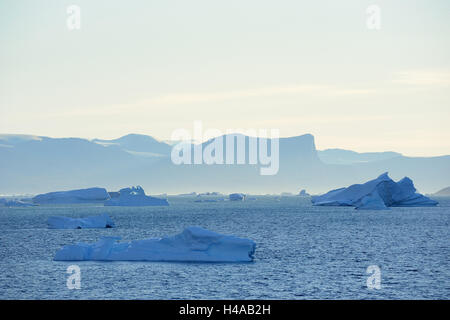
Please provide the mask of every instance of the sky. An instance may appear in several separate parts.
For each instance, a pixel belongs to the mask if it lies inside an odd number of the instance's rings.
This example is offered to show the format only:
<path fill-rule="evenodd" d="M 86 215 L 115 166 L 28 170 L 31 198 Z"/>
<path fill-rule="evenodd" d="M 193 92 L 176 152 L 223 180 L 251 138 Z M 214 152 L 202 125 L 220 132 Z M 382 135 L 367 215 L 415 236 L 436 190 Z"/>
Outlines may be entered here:
<path fill-rule="evenodd" d="M 193 130 L 194 121 L 201 120 L 204 127 L 221 130 L 278 129 L 283 137 L 312 133 L 318 149 L 341 148 L 362 152 L 391 150 L 412 156 L 432 156 L 450 154 L 450 0 L 332 1 L 268 0 L 207 0 L 127 1 L 0 0 L 0 133 L 30 134 L 54 137 L 73 137 L 111 139 L 131 133 L 147 134 L 162 140 L 170 139 L 172 132 L 181 128 Z M 374 4 L 380 8 L 380 30 L 367 28 L 367 7 Z M 69 30 L 67 7 L 76 4 L 81 10 L 80 30 Z"/>

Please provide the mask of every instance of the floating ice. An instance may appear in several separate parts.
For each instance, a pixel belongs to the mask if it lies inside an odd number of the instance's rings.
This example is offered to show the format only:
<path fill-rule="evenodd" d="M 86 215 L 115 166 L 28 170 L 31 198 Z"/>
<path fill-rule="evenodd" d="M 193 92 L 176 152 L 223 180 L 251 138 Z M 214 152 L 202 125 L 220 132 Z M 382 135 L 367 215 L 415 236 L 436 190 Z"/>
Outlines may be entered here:
<path fill-rule="evenodd" d="M 312 203 L 317 206 L 354 206 L 358 209 L 385 209 L 389 207 L 422 206 L 434 206 L 439 203 L 431 199 L 416 192 L 412 180 L 406 177 L 396 183 L 390 178 L 387 172 L 375 179 L 362 184 L 355 184 L 345 188 L 333 190 L 323 195 L 312 197 Z"/>
<path fill-rule="evenodd" d="M 4 203 L 5 206 L 8 207 L 24 207 L 35 206 L 37 205 L 29 202 L 27 202 L 20 200 L 8 200 L 10 201 L 5 200 Z"/>
<path fill-rule="evenodd" d="M 299 192 L 298 196 L 303 197 L 309 197 L 310 195 L 311 194 L 307 193 L 305 189 L 303 189 Z"/>
<path fill-rule="evenodd" d="M 65 246 L 56 253 L 54 260 L 75 261 L 81 260 L 126 261 L 162 261 L 175 262 L 179 261 L 188 262 L 248 262 L 253 261 L 253 256 L 256 246 L 254 242 L 250 240 L 233 236 L 224 235 L 198 227 L 188 227 L 181 233 L 177 235 L 163 238 L 156 238 L 117 243 L 118 237 L 106 237 L 93 244 L 87 244 L 81 243 L 74 245 L 69 245 Z"/>
<path fill-rule="evenodd" d="M 34 203 L 47 204 L 56 204 L 79 203 L 89 203 L 102 202 L 111 198 L 105 188 L 99 188 L 95 187 L 95 188 L 82 189 L 66 191 L 50 192 L 51 193 L 41 194 L 36 196 L 32 199 Z"/>
<path fill-rule="evenodd" d="M 239 193 L 233 193 L 229 195 L 229 200 L 232 201 L 241 201 L 245 200 L 245 194 Z"/>
<path fill-rule="evenodd" d="M 358 204 L 357 209 L 376 210 L 381 210 L 388 209 L 385 204 L 383 200 L 380 196 L 378 192 L 373 192 L 361 198 L 359 205 Z"/>
<path fill-rule="evenodd" d="M 55 216 L 51 217 L 46 221 L 50 229 L 74 229 L 97 228 L 111 228 L 115 227 L 114 223 L 107 214 L 103 214 L 103 215 L 87 217 L 85 218 L 72 218 L 60 216 Z"/>
<path fill-rule="evenodd" d="M 223 201 L 225 200 L 224 195 L 218 192 L 204 192 L 206 193 L 201 193 L 196 195 L 196 200 L 193 201 L 196 202 L 216 202 Z"/>
<path fill-rule="evenodd" d="M 139 186 L 135 187 L 121 189 L 118 196 L 109 200 L 104 203 L 105 206 L 168 206 L 169 204 L 167 200 L 153 197 L 145 195 L 143 188 Z"/>

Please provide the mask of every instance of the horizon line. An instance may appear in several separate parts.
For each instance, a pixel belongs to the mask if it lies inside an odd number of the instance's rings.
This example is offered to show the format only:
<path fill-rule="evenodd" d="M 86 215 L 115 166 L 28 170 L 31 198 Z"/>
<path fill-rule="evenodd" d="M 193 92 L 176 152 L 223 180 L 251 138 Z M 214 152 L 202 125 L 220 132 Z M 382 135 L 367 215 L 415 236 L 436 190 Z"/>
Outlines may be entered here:
<path fill-rule="evenodd" d="M 138 133 L 130 133 L 120 136 L 116 138 L 107 139 L 101 138 L 92 138 L 72 136 L 60 136 L 40 135 L 24 133 L 0 133 L 0 138 L 3 136 L 20 136 L 38 138 L 61 139 L 78 139 L 85 140 L 91 142 L 96 142 L 93 140 L 97 140 L 108 141 L 117 140 L 127 136 L 140 136 L 149 137 L 155 140 L 160 143 L 163 143 L 171 147 L 173 146 L 170 142 L 176 143 L 177 142 L 181 142 L 182 140 L 177 141 L 168 139 L 162 139 L 148 134 Z M 412 156 L 396 151 L 392 150 L 372 151 L 356 151 L 348 148 L 336 147 L 320 148 L 320 149 L 316 147 L 315 139 L 315 135 L 310 133 L 305 133 L 303 134 L 287 136 L 280 136 L 279 139 L 284 139 L 295 138 L 305 136 L 311 136 L 313 140 L 316 151 L 339 150 L 346 151 L 355 152 L 359 154 L 374 153 L 398 153 L 400 156 L 412 158 L 432 158 L 450 156 L 450 154 L 445 154 L 424 156 L 422 155 Z M 235 132 L 231 133 L 227 133 L 199 142 L 192 141 L 191 144 L 202 144 L 212 139 L 220 137 L 224 137 L 228 135 L 243 135 L 247 137 L 255 137 L 253 136 L 247 135 L 240 132 Z M 256 138 L 263 138 L 272 139 L 272 138 L 256 136 Z"/>

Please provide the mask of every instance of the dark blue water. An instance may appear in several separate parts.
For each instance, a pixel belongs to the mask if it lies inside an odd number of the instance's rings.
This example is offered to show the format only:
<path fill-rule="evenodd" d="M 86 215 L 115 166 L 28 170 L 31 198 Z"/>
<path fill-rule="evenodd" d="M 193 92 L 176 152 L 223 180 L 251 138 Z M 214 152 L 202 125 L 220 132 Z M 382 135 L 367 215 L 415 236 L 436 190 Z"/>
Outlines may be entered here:
<path fill-rule="evenodd" d="M 308 199 L 293 197 L 280 198 L 266 197 L 252 201 L 240 202 L 194 203 L 193 199 L 169 198 L 171 207 L 121 208 L 82 205 L 76 206 L 43 206 L 31 208 L 0 208 L 0 299 L 6 299 L 408 299 L 450 299 L 450 200 L 440 199 L 442 206 L 433 208 L 396 208 L 386 211 L 357 211 L 351 208 L 312 207 Z M 106 235 L 122 236 L 123 241 L 177 234 L 190 225 L 198 225 L 217 232 L 249 238 L 257 243 L 254 263 L 240 264 L 162 263 L 144 262 L 55 262 L 51 259 L 61 246 L 77 242 L 93 242 Z M 76 230 L 48 230 L 44 221 L 51 215 L 78 217 L 99 214 L 107 212 L 117 224 L 116 229 Z M 78 264 L 81 270 L 81 290 L 69 290 L 66 285 L 67 275 L 66 270 L 70 264 Z M 381 289 L 368 289 L 366 269 L 370 264 L 381 267 Z"/>

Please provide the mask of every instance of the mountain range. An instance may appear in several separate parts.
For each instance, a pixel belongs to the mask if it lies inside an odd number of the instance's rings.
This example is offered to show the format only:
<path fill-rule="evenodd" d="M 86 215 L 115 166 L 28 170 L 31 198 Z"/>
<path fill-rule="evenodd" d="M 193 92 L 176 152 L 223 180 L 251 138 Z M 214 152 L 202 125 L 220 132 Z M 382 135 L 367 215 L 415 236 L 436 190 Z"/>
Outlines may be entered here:
<path fill-rule="evenodd" d="M 260 165 L 251 164 L 229 165 L 174 165 L 170 157 L 172 146 L 147 135 L 130 134 L 113 140 L 70 138 L 53 138 L 40 136 L 3 134 L 0 138 L 0 194 L 14 194 L 37 193 L 100 186 L 112 191 L 132 185 L 140 185 L 150 194 L 216 191 L 223 192 L 240 192 L 258 194 L 289 192 L 297 192 L 301 189 L 305 189 L 310 193 L 318 193 L 356 183 L 361 183 L 374 178 L 387 171 L 396 180 L 406 176 L 411 178 L 420 192 L 431 193 L 448 186 L 450 181 L 450 156 L 428 157 L 407 157 L 395 152 L 363 153 L 340 149 L 316 150 L 314 136 L 309 134 L 279 139 L 279 170 L 276 175 L 268 176 L 260 175 Z M 249 137 L 245 137 L 247 160 Z M 205 142 L 202 147 L 206 146 L 211 142 Z"/>

